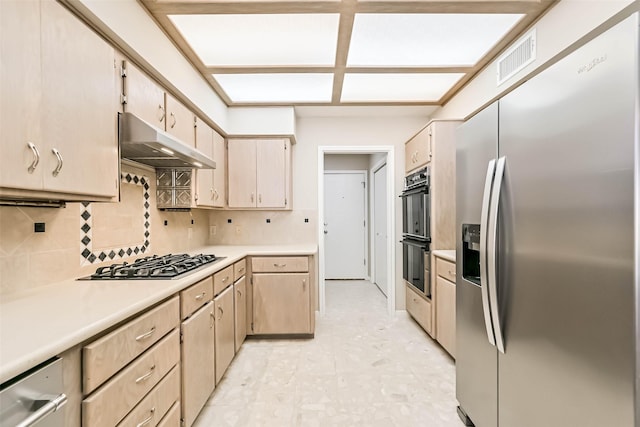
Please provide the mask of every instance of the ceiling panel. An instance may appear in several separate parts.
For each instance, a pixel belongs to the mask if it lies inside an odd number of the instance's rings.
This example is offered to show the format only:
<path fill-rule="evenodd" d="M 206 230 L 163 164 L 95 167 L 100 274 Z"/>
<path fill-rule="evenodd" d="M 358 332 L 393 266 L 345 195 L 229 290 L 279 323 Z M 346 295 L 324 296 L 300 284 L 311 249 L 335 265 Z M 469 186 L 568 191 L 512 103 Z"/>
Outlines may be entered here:
<path fill-rule="evenodd" d="M 437 101 L 465 74 L 461 73 L 434 73 L 420 74 L 416 73 L 380 74 L 357 74 L 347 73 L 344 78 L 341 101 L 346 102 L 429 102 Z"/>
<path fill-rule="evenodd" d="M 219 15 L 206 14 L 202 15 L 168 15 L 171 21 L 201 60 L 205 66 L 312 66 L 333 65 L 335 61 L 339 19 L 340 14 L 265 14 L 253 15 L 225 14 Z"/>
<path fill-rule="evenodd" d="M 212 75 L 234 103 L 292 103 L 325 102 L 331 101 L 333 82 L 333 74 L 329 73 L 274 73 L 270 74 L 218 74 Z"/>
<path fill-rule="evenodd" d="M 449 66 L 460 65 L 473 66 L 524 16 L 519 14 L 356 14 L 353 29 L 347 66 Z"/>

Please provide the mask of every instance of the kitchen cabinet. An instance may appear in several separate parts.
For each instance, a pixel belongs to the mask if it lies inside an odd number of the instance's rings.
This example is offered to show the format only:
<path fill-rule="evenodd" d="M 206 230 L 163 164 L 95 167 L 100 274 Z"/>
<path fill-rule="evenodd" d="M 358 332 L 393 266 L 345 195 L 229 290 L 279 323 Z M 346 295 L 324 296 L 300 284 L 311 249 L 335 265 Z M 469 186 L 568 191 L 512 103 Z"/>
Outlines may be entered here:
<path fill-rule="evenodd" d="M 432 157 L 431 142 L 431 134 L 432 130 L 430 127 L 426 127 L 408 141 L 405 144 L 405 171 L 407 174 L 427 165 L 430 163 Z"/>
<path fill-rule="evenodd" d="M 218 384 L 235 355 L 235 337 L 234 324 L 235 320 L 234 311 L 234 290 L 233 286 L 228 286 L 224 291 L 214 298 L 215 326 L 215 383 Z"/>
<path fill-rule="evenodd" d="M 182 417 L 186 427 L 191 426 L 213 391 L 216 383 L 214 371 L 215 359 L 215 352 L 214 303 L 210 300 L 205 305 L 183 322 L 181 327 L 182 339 L 181 351 L 182 377 Z"/>
<path fill-rule="evenodd" d="M 228 165 L 228 208 L 287 209 L 291 209 L 291 149 L 290 142 L 286 139 L 229 139 L 227 153 Z"/>
<path fill-rule="evenodd" d="M 309 257 L 253 257 L 251 261 L 252 279 L 252 333 L 269 335 L 282 334 L 313 334 L 314 326 L 315 306 L 313 302 L 312 264 Z"/>
<path fill-rule="evenodd" d="M 226 194 L 226 174 L 225 143 L 224 138 L 215 131 L 199 118 L 196 118 L 196 148 L 213 159 L 216 163 L 216 169 L 196 169 L 195 187 L 193 205 L 199 207 L 223 208 L 225 206 Z"/>
<path fill-rule="evenodd" d="M 436 340 L 455 358 L 456 336 L 456 287 L 455 283 L 456 269 L 456 264 L 436 256 L 436 270 L 435 293 L 436 317 Z"/>
<path fill-rule="evenodd" d="M 432 306 L 431 301 L 423 295 L 415 291 L 412 287 L 406 286 L 406 310 L 427 333 L 431 334 L 432 328 Z"/>
<path fill-rule="evenodd" d="M 244 259 L 234 264 L 234 305 L 235 327 L 235 351 L 238 352 L 247 335 L 247 291 L 245 271 L 246 271 L 246 261 Z"/>
<path fill-rule="evenodd" d="M 186 107 L 164 90 L 143 72 L 129 62 L 125 60 L 122 65 L 123 87 L 123 103 L 125 112 L 130 112 L 149 123 L 170 134 L 187 145 L 195 147 L 195 115 Z"/>
<path fill-rule="evenodd" d="M 57 1 L 0 1 L 0 56 L 3 60 L 0 78 L 0 121 L 0 195 L 2 199 L 116 201 L 119 194 L 119 159 L 117 133 L 117 116 L 118 106 L 113 94 L 117 92 L 118 75 L 114 49 Z"/>
<path fill-rule="evenodd" d="M 213 290 L 213 278 L 210 276 L 180 292 L 181 314 L 181 352 L 182 386 L 181 391 L 182 417 L 186 427 L 191 426 L 205 404 L 215 387 L 215 340 Z"/>

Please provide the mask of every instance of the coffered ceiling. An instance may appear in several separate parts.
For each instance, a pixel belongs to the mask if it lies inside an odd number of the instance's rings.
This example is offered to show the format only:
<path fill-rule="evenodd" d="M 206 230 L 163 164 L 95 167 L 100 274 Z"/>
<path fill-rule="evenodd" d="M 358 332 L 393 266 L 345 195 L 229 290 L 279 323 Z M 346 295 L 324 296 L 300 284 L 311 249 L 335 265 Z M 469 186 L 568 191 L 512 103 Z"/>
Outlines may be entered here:
<path fill-rule="evenodd" d="M 226 103 L 231 106 L 295 105 L 300 106 L 340 105 L 345 106 L 431 106 L 443 104 L 554 2 L 549 0 L 308 0 L 139 0 Z"/>

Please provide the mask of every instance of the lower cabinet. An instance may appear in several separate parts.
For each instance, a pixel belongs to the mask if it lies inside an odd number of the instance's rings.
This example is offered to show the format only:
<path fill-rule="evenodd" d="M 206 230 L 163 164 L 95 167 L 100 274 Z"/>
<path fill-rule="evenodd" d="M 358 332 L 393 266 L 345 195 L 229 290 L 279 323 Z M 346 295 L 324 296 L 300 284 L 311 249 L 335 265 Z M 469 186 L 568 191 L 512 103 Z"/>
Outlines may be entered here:
<path fill-rule="evenodd" d="M 234 305 L 235 327 L 235 351 L 238 352 L 247 335 L 247 324 L 246 320 L 247 302 L 247 294 L 246 277 L 243 276 L 235 282 L 233 287 L 234 289 Z"/>
<path fill-rule="evenodd" d="M 455 357 L 456 345 L 456 287 L 455 283 L 456 277 L 456 265 L 448 260 L 436 257 L 436 272 L 435 293 L 436 315 L 436 336 L 437 340 L 445 350 Z"/>
<path fill-rule="evenodd" d="M 231 286 L 214 298 L 215 328 L 215 383 L 218 384 L 235 355 L 235 337 L 234 324 L 235 320 L 234 311 L 234 287 Z"/>
<path fill-rule="evenodd" d="M 432 313 L 431 302 L 422 295 L 417 292 L 407 284 L 406 289 L 406 310 L 420 325 L 427 333 L 432 334 Z"/>
<path fill-rule="evenodd" d="M 310 317 L 311 313 L 310 298 L 310 275 L 306 273 L 291 273 L 287 274 L 273 273 L 266 274 L 253 274 L 253 333 L 258 334 L 307 334 L 312 333 Z"/>
<path fill-rule="evenodd" d="M 214 362 L 215 337 L 214 332 L 214 303 L 210 301 L 189 318 L 182 323 L 181 328 L 182 337 L 181 356 L 183 378 L 182 379 L 182 416 L 186 427 L 191 426 L 215 387 Z"/>
<path fill-rule="evenodd" d="M 157 427 L 173 427 L 180 426 L 181 419 L 180 416 L 180 403 L 176 402 L 170 409 L 167 413 L 160 421 L 157 425 Z"/>

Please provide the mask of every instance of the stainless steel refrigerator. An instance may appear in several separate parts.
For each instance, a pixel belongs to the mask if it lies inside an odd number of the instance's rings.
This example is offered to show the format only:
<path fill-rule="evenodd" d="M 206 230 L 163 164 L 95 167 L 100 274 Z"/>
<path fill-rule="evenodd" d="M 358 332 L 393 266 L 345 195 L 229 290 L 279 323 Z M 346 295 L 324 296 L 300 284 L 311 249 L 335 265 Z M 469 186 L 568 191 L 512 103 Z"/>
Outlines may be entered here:
<path fill-rule="evenodd" d="M 634 13 L 466 121 L 459 129 L 457 153 L 457 393 L 461 417 L 467 416 L 478 427 L 621 427 L 639 425 L 635 390 L 638 379 L 638 280 L 639 132 L 639 62 L 638 13 Z"/>

